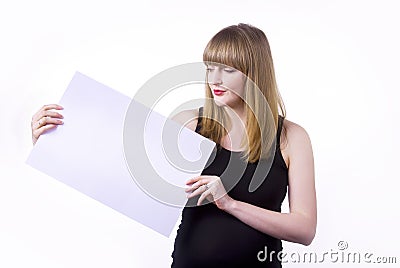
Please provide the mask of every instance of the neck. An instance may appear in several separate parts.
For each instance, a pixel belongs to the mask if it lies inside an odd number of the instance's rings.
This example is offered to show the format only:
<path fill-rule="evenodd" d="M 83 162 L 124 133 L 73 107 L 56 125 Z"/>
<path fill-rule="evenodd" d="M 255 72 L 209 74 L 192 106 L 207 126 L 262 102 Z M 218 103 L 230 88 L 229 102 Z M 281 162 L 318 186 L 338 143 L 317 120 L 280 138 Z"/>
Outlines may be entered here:
<path fill-rule="evenodd" d="M 228 132 L 227 138 L 222 140 L 221 143 L 225 148 L 230 148 L 230 150 L 239 151 L 244 151 L 243 146 L 245 149 L 247 145 L 243 145 L 242 144 L 242 140 L 244 135 L 246 135 L 246 113 L 244 105 L 234 107 L 230 106 L 225 109 L 230 119 L 231 126 Z"/>
<path fill-rule="evenodd" d="M 245 107 L 243 104 L 232 107 L 227 107 L 226 110 L 231 120 L 232 124 L 232 128 L 236 128 L 239 127 L 239 128 L 246 125 L 246 120 L 247 122 Z"/>

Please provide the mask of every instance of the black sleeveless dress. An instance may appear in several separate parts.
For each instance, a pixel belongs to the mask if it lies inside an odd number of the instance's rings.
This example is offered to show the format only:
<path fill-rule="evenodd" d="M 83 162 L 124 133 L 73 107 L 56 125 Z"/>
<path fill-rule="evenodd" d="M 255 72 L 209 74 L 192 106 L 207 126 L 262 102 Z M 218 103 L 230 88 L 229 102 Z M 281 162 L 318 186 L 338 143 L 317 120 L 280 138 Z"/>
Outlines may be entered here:
<path fill-rule="evenodd" d="M 230 214 L 219 209 L 212 203 L 199 206 L 187 206 L 183 209 L 181 221 L 174 244 L 174 250 L 172 254 L 173 262 L 171 267 L 175 268 L 242 267 L 281 267 L 281 263 L 277 258 L 277 253 L 282 250 L 282 242 L 249 226 Z M 232 198 L 274 211 L 280 212 L 282 203 L 287 193 L 288 177 L 288 169 L 283 159 L 279 145 L 282 126 L 284 117 L 279 116 L 279 122 L 277 131 L 276 150 L 272 165 L 266 178 L 255 191 L 249 192 L 249 185 L 258 162 L 250 163 L 243 161 L 240 157 L 240 152 L 230 151 L 219 145 L 214 158 L 207 165 L 201 174 L 220 176 L 225 189 L 231 189 L 228 193 Z M 244 173 L 236 184 L 232 185 L 232 178 L 234 177 L 236 168 L 240 169 L 240 174 Z M 196 131 L 199 133 L 202 113 L 202 108 L 200 108 Z M 187 201 L 192 204 L 196 204 L 200 196 L 196 196 Z M 264 256 L 267 251 L 267 258 Z M 272 261 L 269 260 L 272 255 Z"/>

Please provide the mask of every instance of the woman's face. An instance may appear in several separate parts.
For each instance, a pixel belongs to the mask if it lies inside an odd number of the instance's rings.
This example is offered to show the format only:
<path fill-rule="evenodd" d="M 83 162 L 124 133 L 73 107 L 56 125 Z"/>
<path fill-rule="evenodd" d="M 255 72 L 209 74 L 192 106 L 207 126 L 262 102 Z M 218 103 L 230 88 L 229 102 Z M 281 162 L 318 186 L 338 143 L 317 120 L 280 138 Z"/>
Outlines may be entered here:
<path fill-rule="evenodd" d="M 242 105 L 243 103 L 244 93 L 245 75 L 241 72 L 231 67 L 225 65 L 213 64 L 209 64 L 207 67 L 207 72 L 208 84 L 211 89 L 214 99 L 215 103 L 220 106 L 228 106 L 232 108 L 238 105 Z"/>

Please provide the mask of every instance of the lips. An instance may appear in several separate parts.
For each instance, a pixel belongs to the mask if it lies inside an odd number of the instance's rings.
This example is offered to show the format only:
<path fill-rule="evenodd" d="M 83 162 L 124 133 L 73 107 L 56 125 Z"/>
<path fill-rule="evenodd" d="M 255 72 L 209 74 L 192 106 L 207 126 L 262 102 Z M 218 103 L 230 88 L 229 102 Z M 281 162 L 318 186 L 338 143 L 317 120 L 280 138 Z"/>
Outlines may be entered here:
<path fill-rule="evenodd" d="M 214 89 L 213 91 L 215 95 L 219 96 L 224 94 L 226 91 L 224 90 L 218 89 Z"/>

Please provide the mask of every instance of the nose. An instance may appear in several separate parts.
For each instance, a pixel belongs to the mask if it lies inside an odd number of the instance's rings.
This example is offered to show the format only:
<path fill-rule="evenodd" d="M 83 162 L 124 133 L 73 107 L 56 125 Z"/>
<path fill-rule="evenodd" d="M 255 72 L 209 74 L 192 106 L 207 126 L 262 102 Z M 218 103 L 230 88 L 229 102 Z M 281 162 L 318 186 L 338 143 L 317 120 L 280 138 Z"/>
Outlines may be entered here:
<path fill-rule="evenodd" d="M 221 85 L 223 82 L 223 76 L 221 71 L 217 69 L 216 69 L 211 72 L 209 72 L 208 77 L 209 83 L 213 84 L 214 85 Z"/>

